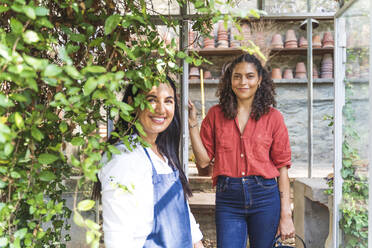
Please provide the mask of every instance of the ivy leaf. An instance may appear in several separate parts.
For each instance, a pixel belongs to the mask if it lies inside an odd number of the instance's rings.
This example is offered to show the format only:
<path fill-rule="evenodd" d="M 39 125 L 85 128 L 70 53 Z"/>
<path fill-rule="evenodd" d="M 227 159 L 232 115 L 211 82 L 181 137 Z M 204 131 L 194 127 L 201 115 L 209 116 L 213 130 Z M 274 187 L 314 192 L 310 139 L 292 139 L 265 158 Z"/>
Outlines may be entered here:
<path fill-rule="evenodd" d="M 117 27 L 121 20 L 121 16 L 116 14 L 115 14 L 113 15 L 112 15 L 106 19 L 104 29 L 104 34 L 107 35 L 109 34 Z"/>
<path fill-rule="evenodd" d="M 100 66 L 88 66 L 83 69 L 84 73 L 88 72 L 95 73 L 105 73 L 106 71 L 106 69 L 104 67 Z"/>
<path fill-rule="evenodd" d="M 37 7 L 36 6 L 35 11 L 36 16 L 45 16 L 49 15 L 49 9 L 48 9 L 44 7 Z"/>
<path fill-rule="evenodd" d="M 56 176 L 54 175 L 55 174 L 49 171 L 43 171 L 39 174 L 39 178 L 41 181 L 48 182 L 56 179 Z"/>
<path fill-rule="evenodd" d="M 34 126 L 32 126 L 31 130 L 31 134 L 33 137 L 34 138 L 38 141 L 40 142 L 44 137 L 43 133 L 36 127 Z"/>
<path fill-rule="evenodd" d="M 10 25 L 13 33 L 14 32 L 16 34 L 21 34 L 23 30 L 23 26 L 21 22 L 14 18 L 11 18 L 10 23 Z"/>
<path fill-rule="evenodd" d="M 23 129 L 24 127 L 24 121 L 20 113 L 18 112 L 17 111 L 14 115 L 15 122 L 16 126 L 20 129 Z"/>
<path fill-rule="evenodd" d="M 91 209 L 92 209 L 95 204 L 95 201 L 91 200 L 84 200 L 79 202 L 77 207 L 79 211 L 87 211 Z"/>
<path fill-rule="evenodd" d="M 37 33 L 31 30 L 27 30 L 23 35 L 23 38 L 25 42 L 29 44 L 37 42 L 40 40 Z"/>
<path fill-rule="evenodd" d="M 14 104 L 11 99 L 10 99 L 6 96 L 1 93 L 0 94 L 0 106 L 5 107 L 3 108 L 13 107 L 14 105 Z"/>
<path fill-rule="evenodd" d="M 44 72 L 44 76 L 48 77 L 52 77 L 56 76 L 62 72 L 62 69 L 56 65 L 55 64 L 51 64 L 47 66 Z"/>
<path fill-rule="evenodd" d="M 74 214 L 73 219 L 76 225 L 81 226 L 79 227 L 84 227 L 85 225 L 84 219 L 83 218 L 80 214 L 79 212 L 75 211 L 74 210 Z"/>
<path fill-rule="evenodd" d="M 86 96 L 91 94 L 96 88 L 98 84 L 98 83 L 97 79 L 91 77 L 91 78 L 88 79 L 84 86 L 84 95 Z"/>
<path fill-rule="evenodd" d="M 45 153 L 41 154 L 38 158 L 38 161 L 42 164 L 50 164 L 56 161 L 57 159 L 58 161 L 58 157 L 56 155 Z"/>
<path fill-rule="evenodd" d="M 27 228 L 24 228 L 20 229 L 14 233 L 14 237 L 18 238 L 23 239 L 27 232 Z"/>
<path fill-rule="evenodd" d="M 114 146 L 113 145 L 109 145 L 108 148 L 111 153 L 114 154 L 118 155 L 121 154 L 120 150 Z"/>
<path fill-rule="evenodd" d="M 64 121 L 60 123 L 59 128 L 62 133 L 65 133 L 68 129 L 67 123 Z"/>
<path fill-rule="evenodd" d="M 23 6 L 23 13 L 28 17 L 33 20 L 36 19 L 36 15 L 35 10 L 33 7 L 29 6 Z"/>
<path fill-rule="evenodd" d="M 72 66 L 68 65 L 69 66 L 65 66 L 64 69 L 69 76 L 75 79 L 81 79 L 82 77 L 82 76 L 76 68 Z"/>
<path fill-rule="evenodd" d="M 71 140 L 71 144 L 75 146 L 79 146 L 84 145 L 85 142 L 83 138 L 81 137 L 75 137 Z"/>

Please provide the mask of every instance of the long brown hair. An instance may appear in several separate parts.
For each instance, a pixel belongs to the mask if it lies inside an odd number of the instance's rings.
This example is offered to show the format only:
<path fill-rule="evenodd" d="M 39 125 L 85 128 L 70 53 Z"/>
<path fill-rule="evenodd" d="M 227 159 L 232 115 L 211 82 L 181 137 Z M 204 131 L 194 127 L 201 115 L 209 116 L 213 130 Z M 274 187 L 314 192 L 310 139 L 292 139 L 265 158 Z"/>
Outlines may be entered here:
<path fill-rule="evenodd" d="M 179 151 L 181 132 L 181 121 L 177 97 L 176 96 L 176 87 L 174 82 L 171 78 L 167 77 L 167 81 L 172 88 L 175 95 L 174 99 L 175 103 L 175 110 L 173 119 L 169 126 L 163 132 L 159 133 L 155 142 L 158 147 L 160 153 L 168 158 L 170 165 L 176 167 L 179 172 L 179 174 L 183 189 L 186 197 L 192 197 L 192 192 L 190 186 L 179 159 Z M 93 199 L 100 199 L 101 184 L 97 178 L 98 181 L 94 184 L 92 195 Z M 123 119 L 121 117 L 118 124 L 124 126 L 124 130 L 131 129 L 129 133 L 138 133 L 134 125 L 129 125 L 129 123 Z M 126 90 L 124 95 L 123 102 L 128 103 L 129 99 L 130 98 L 134 99 L 135 95 L 132 90 L 132 84 Z M 116 144 L 120 140 L 112 136 L 111 136 L 108 141 L 111 144 Z"/>
<path fill-rule="evenodd" d="M 257 121 L 260 117 L 268 112 L 271 106 L 276 108 L 275 91 L 275 87 L 273 82 L 269 76 L 267 70 L 263 67 L 261 63 L 254 55 L 248 54 L 243 54 L 238 57 L 228 64 L 225 67 L 223 74 L 218 85 L 218 89 L 216 94 L 219 99 L 219 103 L 221 107 L 224 114 L 225 118 L 230 119 L 234 119 L 237 114 L 237 100 L 235 95 L 232 89 L 231 83 L 232 73 L 236 65 L 240 63 L 245 62 L 253 64 L 257 70 L 258 76 L 262 78 L 261 83 L 255 94 L 252 106 L 251 117 Z"/>

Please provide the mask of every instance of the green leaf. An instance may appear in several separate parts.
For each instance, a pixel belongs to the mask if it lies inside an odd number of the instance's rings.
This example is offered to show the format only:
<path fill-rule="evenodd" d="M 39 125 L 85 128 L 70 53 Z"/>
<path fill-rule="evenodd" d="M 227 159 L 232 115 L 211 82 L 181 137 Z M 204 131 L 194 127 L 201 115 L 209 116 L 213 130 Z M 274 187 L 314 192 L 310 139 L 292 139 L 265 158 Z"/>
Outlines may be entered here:
<path fill-rule="evenodd" d="M 68 126 L 66 122 L 64 121 L 62 121 L 59 126 L 60 131 L 63 133 L 64 133 L 68 130 Z"/>
<path fill-rule="evenodd" d="M 24 127 L 24 121 L 20 113 L 19 112 L 15 112 L 14 117 L 16 126 L 20 129 L 23 129 Z"/>
<path fill-rule="evenodd" d="M 28 17 L 33 20 L 36 19 L 36 15 L 35 10 L 33 7 L 29 6 L 23 6 L 23 13 Z"/>
<path fill-rule="evenodd" d="M 36 70 L 44 70 L 48 64 L 48 61 L 45 59 L 40 59 L 23 54 L 23 57 L 26 63 L 31 66 Z"/>
<path fill-rule="evenodd" d="M 95 236 L 93 232 L 91 231 L 87 231 L 86 234 L 86 243 L 89 244 L 94 240 Z"/>
<path fill-rule="evenodd" d="M 5 188 L 8 184 L 8 183 L 1 180 L 0 181 L 0 189 L 1 189 Z M 0 242 L 1 242 L 1 241 L 0 240 Z M 0 246 L 1 246 L 1 245 L 0 244 Z"/>
<path fill-rule="evenodd" d="M 87 211 L 93 208 L 95 204 L 95 201 L 91 200 L 84 200 L 79 202 L 77 207 L 79 211 Z"/>
<path fill-rule="evenodd" d="M 14 233 L 14 237 L 18 238 L 23 239 L 27 232 L 27 228 L 23 228 L 19 230 L 18 230 Z"/>
<path fill-rule="evenodd" d="M 85 82 L 83 89 L 84 87 L 84 95 L 86 96 L 91 94 L 96 88 L 98 84 L 98 80 L 95 78 L 92 77 L 88 79 L 86 83 Z"/>
<path fill-rule="evenodd" d="M 5 12 L 9 10 L 9 7 L 5 6 L 0 6 L 0 13 L 1 13 Z M 0 245 L 1 247 L 1 242 Z"/>
<path fill-rule="evenodd" d="M 100 229 L 100 225 L 89 219 L 86 219 L 85 222 L 88 227 L 89 228 L 93 230 L 99 231 L 98 230 Z"/>
<path fill-rule="evenodd" d="M 10 174 L 11 177 L 16 179 L 21 177 L 21 176 L 18 172 L 14 171 L 13 170 Z"/>
<path fill-rule="evenodd" d="M 72 65 L 73 63 L 70 57 L 69 57 L 67 52 L 64 46 L 62 46 L 59 50 L 59 55 L 60 59 L 66 63 L 68 65 Z"/>
<path fill-rule="evenodd" d="M 104 34 L 107 35 L 111 33 L 118 25 L 121 21 L 121 16 L 116 14 L 115 14 L 113 15 L 112 15 L 106 19 L 104 29 Z"/>
<path fill-rule="evenodd" d="M 36 22 L 36 23 L 40 25 L 51 29 L 54 28 L 53 24 L 45 17 L 41 17 L 43 18 L 38 18 Z"/>
<path fill-rule="evenodd" d="M 177 57 L 181 59 L 185 58 L 187 56 L 186 53 L 182 52 L 184 51 L 180 51 L 177 53 Z"/>
<path fill-rule="evenodd" d="M 70 36 L 70 40 L 76 42 L 84 42 L 86 39 L 85 35 L 81 34 L 71 34 Z"/>
<path fill-rule="evenodd" d="M 37 7 L 36 6 L 35 11 L 36 16 L 45 16 L 49 15 L 49 9 L 48 9 L 44 7 Z"/>
<path fill-rule="evenodd" d="M 104 67 L 100 66 L 88 66 L 83 69 L 84 73 L 88 72 L 95 73 L 105 73 L 106 71 L 106 69 Z"/>
<path fill-rule="evenodd" d="M 14 148 L 13 144 L 9 143 L 6 143 L 4 147 L 4 152 L 5 156 L 9 157 L 8 156 L 13 152 Z"/>
<path fill-rule="evenodd" d="M 74 210 L 74 214 L 73 219 L 76 225 L 81 226 L 79 227 L 84 227 L 85 225 L 84 219 L 83 218 L 79 212 L 75 211 Z"/>
<path fill-rule="evenodd" d="M 108 148 L 111 153 L 114 154 L 118 155 L 121 154 L 120 150 L 114 146 L 112 145 L 108 145 Z"/>
<path fill-rule="evenodd" d="M 21 34 L 23 30 L 23 24 L 19 21 L 16 19 L 12 17 L 10 21 L 10 23 L 12 31 L 13 32 L 16 34 Z"/>
<path fill-rule="evenodd" d="M 55 64 L 51 64 L 47 66 L 44 72 L 44 76 L 48 77 L 52 77 L 56 76 L 62 72 L 62 69 L 56 65 Z"/>
<path fill-rule="evenodd" d="M 49 171 L 43 171 L 39 174 L 39 178 L 41 181 L 48 182 L 56 179 L 56 175 L 53 173 Z"/>
<path fill-rule="evenodd" d="M 29 44 L 37 42 L 40 40 L 37 33 L 31 30 L 27 30 L 23 35 L 23 38 L 25 42 Z"/>
<path fill-rule="evenodd" d="M 75 146 L 79 146 L 84 145 L 85 141 L 84 142 L 84 138 L 80 137 L 75 137 L 71 140 L 71 144 Z"/>
<path fill-rule="evenodd" d="M 1 93 L 0 94 L 0 106 L 5 107 L 3 108 L 13 107 L 14 105 L 13 101 L 6 96 Z"/>
<path fill-rule="evenodd" d="M 31 130 L 31 134 L 33 137 L 34 138 L 38 141 L 40 142 L 44 137 L 43 133 L 35 126 L 32 126 Z"/>
<path fill-rule="evenodd" d="M 69 76 L 75 79 L 82 79 L 82 76 L 79 72 L 75 67 L 68 65 L 69 66 L 65 66 L 64 69 Z"/>
<path fill-rule="evenodd" d="M 38 158 L 38 161 L 42 164 L 50 164 L 56 161 L 57 159 L 58 161 L 58 157 L 56 155 L 45 153 L 41 154 Z"/>

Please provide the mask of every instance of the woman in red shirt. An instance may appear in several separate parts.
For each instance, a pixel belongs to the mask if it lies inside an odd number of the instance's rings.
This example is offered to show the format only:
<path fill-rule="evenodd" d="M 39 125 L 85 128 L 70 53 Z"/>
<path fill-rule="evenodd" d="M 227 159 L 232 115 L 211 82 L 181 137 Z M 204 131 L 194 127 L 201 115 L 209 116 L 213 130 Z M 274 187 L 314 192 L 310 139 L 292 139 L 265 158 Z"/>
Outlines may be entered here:
<path fill-rule="evenodd" d="M 203 121 L 199 133 L 197 125 L 196 110 L 193 104 L 189 102 L 189 120 L 190 136 L 197 165 L 203 168 L 209 165 L 213 160 L 213 184 L 216 188 L 216 216 L 217 246 L 223 248 L 245 248 L 248 236 L 251 248 L 271 248 L 276 234 L 281 235 L 282 240 L 295 236 L 290 205 L 290 185 L 287 171 L 291 164 L 291 153 L 288 132 L 281 114 L 275 107 L 276 106 L 274 85 L 266 70 L 254 55 L 244 54 L 235 59 L 226 69 L 218 86 L 217 96 L 219 97 L 219 104 L 212 107 Z"/>

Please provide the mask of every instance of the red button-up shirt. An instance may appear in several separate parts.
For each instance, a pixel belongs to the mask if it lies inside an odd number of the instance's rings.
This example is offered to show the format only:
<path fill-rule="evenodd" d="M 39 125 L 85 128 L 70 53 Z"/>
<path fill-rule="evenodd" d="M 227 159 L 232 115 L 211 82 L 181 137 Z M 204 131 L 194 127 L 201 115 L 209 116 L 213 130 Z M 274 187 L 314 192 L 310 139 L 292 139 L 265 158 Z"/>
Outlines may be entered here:
<path fill-rule="evenodd" d="M 232 120 L 226 119 L 223 114 L 221 107 L 217 105 L 211 108 L 202 123 L 200 132 L 202 141 L 208 153 L 210 159 L 214 158 L 213 179 L 213 185 L 215 185 L 217 180 L 217 176 L 222 175 L 233 177 L 242 177 L 252 175 L 261 176 L 265 178 L 274 178 L 279 176 L 280 174 L 278 169 L 285 166 L 290 167 L 291 163 L 291 152 L 288 132 L 281 113 L 276 108 L 270 108 L 270 111 L 264 115 L 257 121 L 250 117 L 242 134 L 240 132 L 237 117 Z"/>

